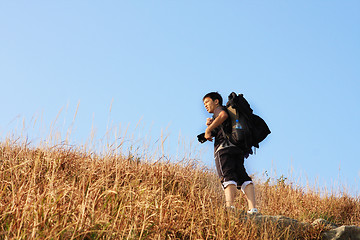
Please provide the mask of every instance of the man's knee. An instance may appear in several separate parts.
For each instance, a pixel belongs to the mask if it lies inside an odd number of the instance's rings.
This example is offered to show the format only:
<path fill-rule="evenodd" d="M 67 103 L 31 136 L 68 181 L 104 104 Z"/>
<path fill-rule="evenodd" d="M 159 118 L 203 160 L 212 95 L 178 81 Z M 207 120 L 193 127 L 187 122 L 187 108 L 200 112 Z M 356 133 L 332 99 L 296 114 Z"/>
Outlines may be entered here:
<path fill-rule="evenodd" d="M 244 194 L 245 194 L 245 188 L 249 185 L 254 183 L 251 181 L 246 181 L 241 185 L 241 189 Z"/>

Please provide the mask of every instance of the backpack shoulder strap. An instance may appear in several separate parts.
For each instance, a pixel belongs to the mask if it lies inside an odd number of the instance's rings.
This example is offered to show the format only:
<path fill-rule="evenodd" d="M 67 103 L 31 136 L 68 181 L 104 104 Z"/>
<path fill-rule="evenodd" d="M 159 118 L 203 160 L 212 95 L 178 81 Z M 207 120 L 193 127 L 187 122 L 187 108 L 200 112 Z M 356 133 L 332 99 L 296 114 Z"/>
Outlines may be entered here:
<path fill-rule="evenodd" d="M 224 124 L 220 124 L 220 126 L 218 127 L 222 133 L 223 136 L 225 141 L 226 141 L 226 144 L 230 146 L 231 145 L 229 137 L 225 132 L 223 125 Z M 227 107 L 224 107 L 224 112 L 225 110 L 228 115 L 228 118 L 230 118 L 230 115 Z M 215 119 L 214 115 L 212 118 Z"/>

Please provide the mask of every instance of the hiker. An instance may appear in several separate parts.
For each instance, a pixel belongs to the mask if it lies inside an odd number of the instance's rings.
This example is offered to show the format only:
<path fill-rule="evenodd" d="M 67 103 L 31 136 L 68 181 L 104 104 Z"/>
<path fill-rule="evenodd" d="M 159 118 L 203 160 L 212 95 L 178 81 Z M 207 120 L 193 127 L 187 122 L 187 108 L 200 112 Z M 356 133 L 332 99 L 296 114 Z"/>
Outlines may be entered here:
<path fill-rule="evenodd" d="M 235 209 L 234 204 L 236 190 L 240 188 L 248 200 L 248 214 L 254 214 L 258 213 L 256 206 L 254 184 L 244 168 L 244 151 L 238 147 L 226 140 L 223 131 L 227 132 L 231 131 L 231 122 L 227 111 L 223 105 L 223 100 L 220 94 L 216 92 L 210 92 L 203 97 L 203 102 L 205 107 L 208 112 L 213 114 L 213 118 L 207 118 L 206 124 L 207 128 L 205 132 L 204 138 L 209 141 L 212 141 L 215 136 L 214 147 L 214 153 L 217 172 L 221 180 L 224 191 L 227 209 Z"/>

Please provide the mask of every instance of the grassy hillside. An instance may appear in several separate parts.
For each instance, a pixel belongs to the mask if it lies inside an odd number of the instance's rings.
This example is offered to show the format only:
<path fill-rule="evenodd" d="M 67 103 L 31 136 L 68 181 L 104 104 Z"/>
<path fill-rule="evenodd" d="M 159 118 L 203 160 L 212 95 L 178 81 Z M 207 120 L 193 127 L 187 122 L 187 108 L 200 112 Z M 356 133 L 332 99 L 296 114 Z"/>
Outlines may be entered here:
<path fill-rule="evenodd" d="M 323 227 L 303 229 L 278 228 L 274 223 L 257 225 L 250 220 L 241 220 L 224 210 L 222 190 L 214 173 L 198 166 L 195 162 L 170 163 L 161 159 L 149 163 L 133 157 L 116 156 L 110 153 L 101 157 L 62 146 L 32 149 L 7 141 L 0 144 L 0 239 L 27 239 L 31 238 L 42 239 L 318 239 Z M 360 200 L 346 196 L 321 198 L 318 194 L 294 188 L 281 178 L 272 183 L 267 181 L 256 184 L 260 211 L 268 215 L 284 215 L 302 221 L 310 223 L 318 218 L 324 218 L 337 224 L 360 225 Z M 245 198 L 240 196 L 236 205 L 240 209 L 245 210 Z"/>

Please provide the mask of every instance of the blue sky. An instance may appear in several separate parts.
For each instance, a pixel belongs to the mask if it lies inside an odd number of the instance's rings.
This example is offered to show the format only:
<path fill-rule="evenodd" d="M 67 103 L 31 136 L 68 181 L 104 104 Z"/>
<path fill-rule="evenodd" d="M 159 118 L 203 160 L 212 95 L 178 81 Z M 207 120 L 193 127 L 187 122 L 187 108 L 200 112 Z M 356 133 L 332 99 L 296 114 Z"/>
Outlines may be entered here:
<path fill-rule="evenodd" d="M 25 135 L 33 142 L 46 138 L 52 128 L 64 140 L 71 129 L 71 144 L 85 144 L 91 135 L 99 142 L 127 136 L 129 145 L 157 146 L 162 135 L 166 138 L 164 151 L 173 159 L 181 158 L 183 148 L 189 157 L 199 158 L 206 166 L 213 167 L 212 143 L 201 145 L 196 142 L 196 135 L 205 130 L 205 119 L 209 116 L 203 107 L 202 96 L 211 91 L 218 91 L 225 98 L 233 91 L 244 94 L 257 114 L 264 118 L 273 132 L 261 145 L 256 154 L 248 159 L 246 165 L 249 172 L 261 176 L 266 172 L 275 177 L 283 175 L 303 186 L 309 184 L 337 191 L 345 185 L 352 194 L 358 194 L 360 185 L 359 143 L 360 93 L 360 1 L 124 1 L 36 1 L 1 1 L 0 6 L 0 62 L 1 100 L 0 135 L 2 140 L 11 135 Z"/>

